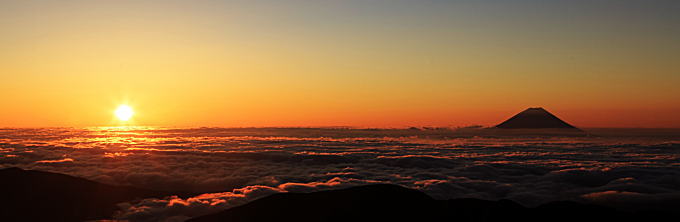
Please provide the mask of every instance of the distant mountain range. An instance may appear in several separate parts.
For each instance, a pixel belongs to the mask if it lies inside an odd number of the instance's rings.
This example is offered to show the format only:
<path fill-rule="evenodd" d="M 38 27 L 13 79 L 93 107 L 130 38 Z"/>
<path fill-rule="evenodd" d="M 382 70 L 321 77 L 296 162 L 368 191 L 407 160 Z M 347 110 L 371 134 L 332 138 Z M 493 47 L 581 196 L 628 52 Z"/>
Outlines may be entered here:
<path fill-rule="evenodd" d="M 194 218 L 188 221 L 199 222 L 228 221 L 294 221 L 299 222 L 318 221 L 601 221 L 673 221 L 680 215 L 669 212 L 626 212 L 604 207 L 570 202 L 553 202 L 534 208 L 527 208 L 509 200 L 492 201 L 473 199 L 436 200 L 419 191 L 394 185 L 381 184 L 309 193 L 282 193 L 269 196 L 214 214 Z M 0 221 L 77 221 L 109 219 L 117 209 L 116 204 L 142 198 L 161 197 L 173 194 L 130 187 L 108 185 L 62 174 L 14 168 L 0 169 Z"/>

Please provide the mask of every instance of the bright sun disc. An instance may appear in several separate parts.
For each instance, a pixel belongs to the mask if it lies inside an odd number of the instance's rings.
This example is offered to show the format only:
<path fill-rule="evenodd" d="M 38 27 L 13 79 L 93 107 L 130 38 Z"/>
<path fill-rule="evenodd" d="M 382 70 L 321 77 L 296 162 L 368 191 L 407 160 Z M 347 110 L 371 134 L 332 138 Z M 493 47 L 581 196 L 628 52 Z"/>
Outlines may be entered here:
<path fill-rule="evenodd" d="M 118 119 L 122 121 L 126 121 L 130 119 L 133 116 L 134 112 L 130 106 L 126 105 L 121 105 L 115 110 L 115 114 Z"/>

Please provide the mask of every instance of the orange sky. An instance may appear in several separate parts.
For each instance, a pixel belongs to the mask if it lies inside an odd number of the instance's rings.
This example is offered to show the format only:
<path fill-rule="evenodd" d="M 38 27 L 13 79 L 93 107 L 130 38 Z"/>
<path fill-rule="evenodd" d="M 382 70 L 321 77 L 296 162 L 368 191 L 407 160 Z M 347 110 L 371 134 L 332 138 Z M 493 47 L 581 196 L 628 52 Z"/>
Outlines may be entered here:
<path fill-rule="evenodd" d="M 534 1 L 463 3 L 432 1 L 377 1 L 233 1 L 228 3 L 207 1 L 1 1 L 0 9 L 0 127 L 85 126 L 118 125 L 112 111 L 120 104 L 129 104 L 137 112 L 130 124 L 169 126 L 349 126 L 374 127 L 494 125 L 528 107 L 542 106 L 574 125 L 584 127 L 680 127 L 680 26 L 675 3 L 661 3 L 641 6 L 633 1 L 618 1 L 617 7 L 585 3 L 554 3 L 538 4 Z"/>

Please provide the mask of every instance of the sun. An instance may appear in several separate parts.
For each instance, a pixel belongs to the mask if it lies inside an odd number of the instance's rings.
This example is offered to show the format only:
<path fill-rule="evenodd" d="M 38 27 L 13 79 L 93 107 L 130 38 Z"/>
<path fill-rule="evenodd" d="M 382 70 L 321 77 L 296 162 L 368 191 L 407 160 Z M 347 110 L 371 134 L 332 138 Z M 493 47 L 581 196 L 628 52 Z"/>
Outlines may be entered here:
<path fill-rule="evenodd" d="M 115 111 L 114 113 L 117 118 L 122 121 L 126 121 L 128 120 L 134 115 L 134 111 L 133 110 L 130 106 L 126 105 L 120 105 Z"/>

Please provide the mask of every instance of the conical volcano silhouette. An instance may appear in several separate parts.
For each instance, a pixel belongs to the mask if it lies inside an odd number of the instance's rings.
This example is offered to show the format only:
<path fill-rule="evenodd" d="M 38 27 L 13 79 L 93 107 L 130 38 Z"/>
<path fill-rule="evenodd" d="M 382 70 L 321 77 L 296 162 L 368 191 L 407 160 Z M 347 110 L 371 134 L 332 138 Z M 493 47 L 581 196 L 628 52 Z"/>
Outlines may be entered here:
<path fill-rule="evenodd" d="M 542 108 L 538 107 L 539 108 L 529 108 L 522 112 L 514 116 L 502 123 L 496 126 L 497 128 L 506 129 L 545 129 L 549 128 L 556 129 L 576 129 L 575 127 L 563 121 L 549 112 Z"/>

